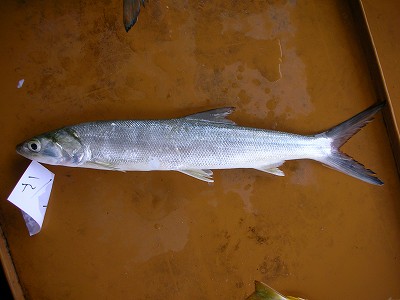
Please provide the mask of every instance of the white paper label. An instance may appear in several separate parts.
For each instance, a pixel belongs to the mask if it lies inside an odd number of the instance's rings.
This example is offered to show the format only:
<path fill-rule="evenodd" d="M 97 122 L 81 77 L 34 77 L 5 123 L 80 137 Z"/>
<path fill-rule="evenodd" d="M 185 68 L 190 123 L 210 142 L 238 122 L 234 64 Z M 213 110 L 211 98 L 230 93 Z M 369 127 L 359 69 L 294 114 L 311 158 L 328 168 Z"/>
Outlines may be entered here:
<path fill-rule="evenodd" d="M 37 162 L 32 161 L 8 198 L 8 200 L 21 209 L 26 225 L 31 236 L 38 233 L 41 229 L 46 211 L 54 179 L 54 174 Z"/>

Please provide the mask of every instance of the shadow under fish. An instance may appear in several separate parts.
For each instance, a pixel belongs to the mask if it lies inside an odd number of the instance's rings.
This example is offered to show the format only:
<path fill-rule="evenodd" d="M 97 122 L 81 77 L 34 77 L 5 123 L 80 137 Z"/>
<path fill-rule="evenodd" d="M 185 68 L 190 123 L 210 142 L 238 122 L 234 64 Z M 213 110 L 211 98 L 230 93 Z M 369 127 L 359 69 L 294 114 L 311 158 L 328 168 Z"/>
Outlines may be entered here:
<path fill-rule="evenodd" d="M 123 18 L 124 26 L 127 33 L 135 24 L 137 22 L 140 11 L 141 5 L 144 7 L 145 5 L 145 0 L 123 0 Z"/>

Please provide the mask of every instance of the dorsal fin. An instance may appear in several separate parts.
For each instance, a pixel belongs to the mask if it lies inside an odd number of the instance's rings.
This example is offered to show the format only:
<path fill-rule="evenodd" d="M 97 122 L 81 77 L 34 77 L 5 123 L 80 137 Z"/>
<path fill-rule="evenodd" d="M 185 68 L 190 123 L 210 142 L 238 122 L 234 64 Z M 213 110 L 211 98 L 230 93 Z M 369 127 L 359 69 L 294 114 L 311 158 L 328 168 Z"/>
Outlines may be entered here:
<path fill-rule="evenodd" d="M 191 120 L 199 120 L 207 122 L 217 123 L 221 123 L 233 125 L 236 125 L 236 123 L 230 120 L 226 119 L 227 116 L 232 113 L 235 109 L 234 107 L 226 107 L 222 108 L 214 109 L 194 114 L 186 116 L 185 118 Z"/>

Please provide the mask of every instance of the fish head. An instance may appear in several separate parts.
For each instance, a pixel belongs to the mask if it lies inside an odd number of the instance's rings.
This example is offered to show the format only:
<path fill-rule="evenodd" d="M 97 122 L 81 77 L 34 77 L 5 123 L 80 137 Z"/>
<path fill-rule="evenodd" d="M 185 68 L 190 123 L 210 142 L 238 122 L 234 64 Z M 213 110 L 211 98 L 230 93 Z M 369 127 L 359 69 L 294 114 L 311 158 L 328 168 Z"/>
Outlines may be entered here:
<path fill-rule="evenodd" d="M 76 132 L 70 128 L 65 128 L 40 135 L 27 140 L 16 146 L 17 153 L 29 159 L 42 163 L 53 165 L 73 166 L 78 166 L 86 161 L 87 156 L 89 155 L 88 150 L 84 146 Z"/>

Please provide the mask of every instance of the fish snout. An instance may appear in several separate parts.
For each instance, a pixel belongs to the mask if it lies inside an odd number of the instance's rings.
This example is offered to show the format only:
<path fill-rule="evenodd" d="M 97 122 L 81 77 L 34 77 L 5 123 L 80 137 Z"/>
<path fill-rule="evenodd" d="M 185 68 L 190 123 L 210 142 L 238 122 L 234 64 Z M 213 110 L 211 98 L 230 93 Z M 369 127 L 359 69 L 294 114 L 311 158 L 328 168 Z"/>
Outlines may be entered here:
<path fill-rule="evenodd" d="M 16 152 L 21 155 L 23 155 L 24 151 L 23 152 L 24 146 L 25 143 L 21 143 L 17 145 L 16 148 Z"/>

